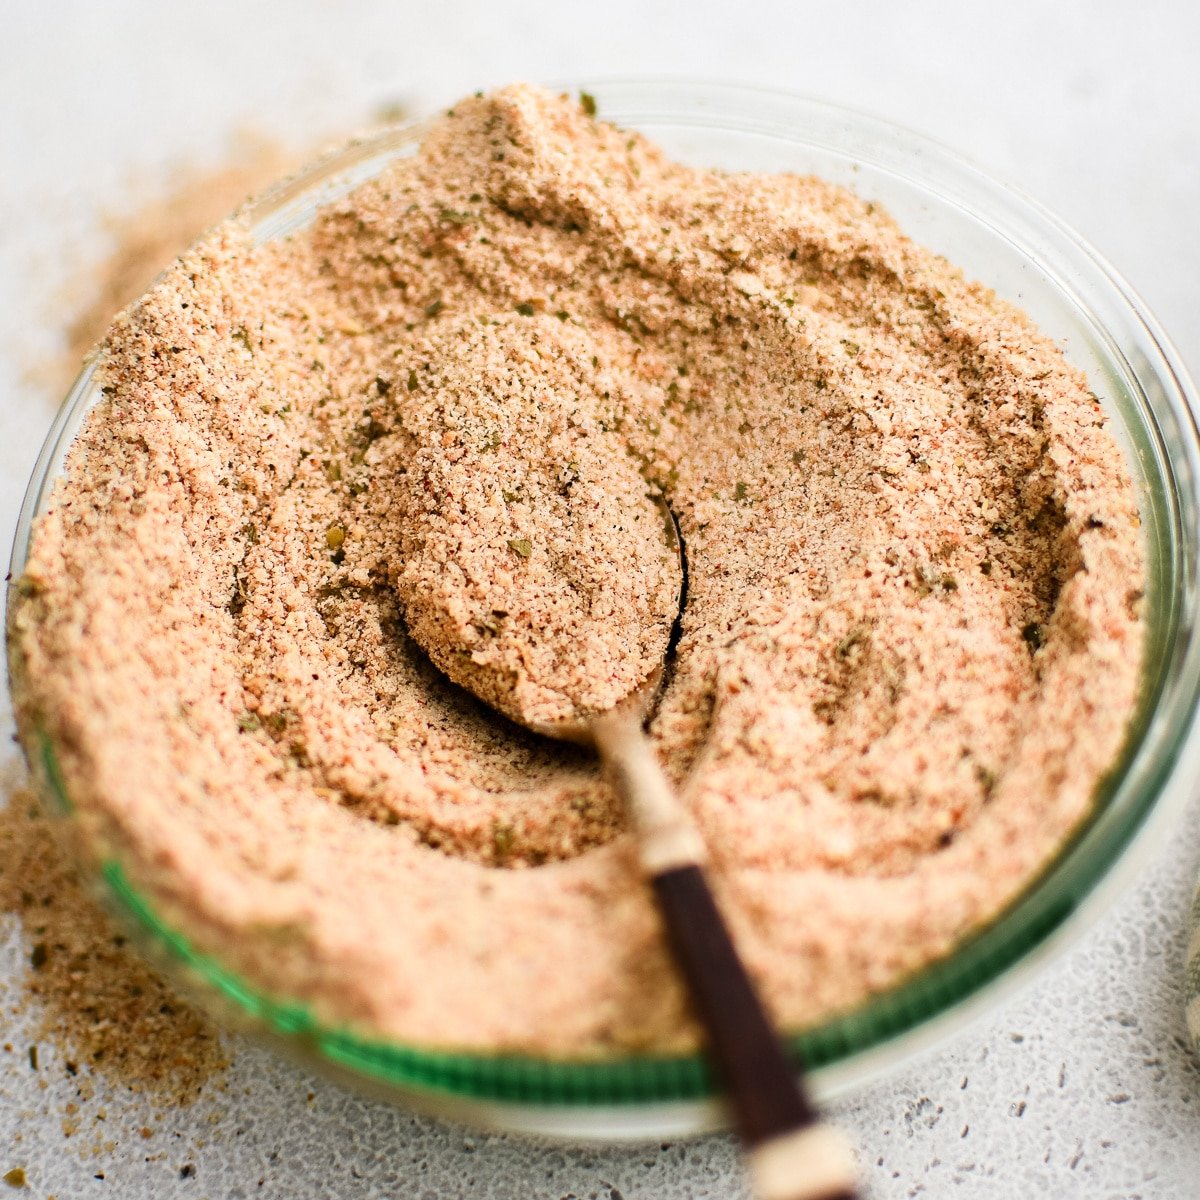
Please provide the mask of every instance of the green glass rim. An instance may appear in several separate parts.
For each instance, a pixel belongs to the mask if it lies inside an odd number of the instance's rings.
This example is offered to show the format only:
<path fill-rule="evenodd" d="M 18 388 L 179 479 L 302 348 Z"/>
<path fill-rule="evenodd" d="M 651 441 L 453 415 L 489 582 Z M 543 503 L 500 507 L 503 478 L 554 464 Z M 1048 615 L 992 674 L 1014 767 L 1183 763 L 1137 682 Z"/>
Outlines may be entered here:
<path fill-rule="evenodd" d="M 813 145 L 828 145 L 885 171 L 930 173 L 939 180 L 942 200 L 970 209 L 1023 250 L 1087 313 L 1108 368 L 1106 399 L 1119 416 L 1140 476 L 1149 566 L 1146 605 L 1148 640 L 1142 695 L 1123 755 L 1100 789 L 1093 814 L 1054 860 L 1012 905 L 945 957 L 858 1008 L 786 1039 L 795 1061 L 818 1073 L 868 1055 L 963 1006 L 1046 944 L 1085 903 L 1092 904 L 1169 786 L 1182 795 L 1180 762 L 1197 715 L 1200 651 L 1195 634 L 1200 448 L 1186 377 L 1176 353 L 1127 285 L 1069 230 L 1031 201 L 995 182 L 953 153 L 881 120 L 786 93 L 691 83 L 630 82 L 589 85 L 603 115 L 630 126 L 673 123 L 795 138 L 800 127 Z M 470 1101 L 582 1108 L 705 1100 L 714 1094 L 715 1083 L 703 1055 L 639 1055 L 594 1061 L 461 1053 L 387 1042 L 324 1024 L 303 1002 L 269 996 L 190 943 L 133 884 L 118 858 L 99 864 L 102 887 L 119 914 L 171 965 L 188 990 L 212 999 L 216 1012 L 237 1012 L 243 1024 L 277 1037 L 313 1060 L 399 1095 L 438 1095 Z M 246 209 L 259 239 L 283 236 L 306 221 L 315 205 L 341 195 L 414 146 L 424 126 L 416 123 L 360 140 L 281 185 Z M 18 578 L 27 556 L 31 527 L 97 390 L 88 363 L 51 428 L 27 491 L 16 535 L 10 580 Z M 24 729 L 23 741 L 43 793 L 58 810 L 69 813 L 72 805 L 51 742 L 41 729 Z"/>

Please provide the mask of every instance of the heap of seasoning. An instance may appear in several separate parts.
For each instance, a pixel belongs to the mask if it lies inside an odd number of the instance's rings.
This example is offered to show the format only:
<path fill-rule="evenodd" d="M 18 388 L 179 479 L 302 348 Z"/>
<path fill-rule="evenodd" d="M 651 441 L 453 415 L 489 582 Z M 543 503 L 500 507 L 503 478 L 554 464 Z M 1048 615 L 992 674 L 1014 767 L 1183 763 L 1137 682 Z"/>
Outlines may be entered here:
<path fill-rule="evenodd" d="M 406 636 L 433 579 L 458 573 L 458 588 L 432 605 L 472 634 L 465 657 L 488 656 L 529 613 L 503 598 L 541 594 L 581 649 L 536 666 L 541 682 L 566 688 L 603 686 L 578 664 L 603 659 L 631 596 L 654 593 L 664 564 L 603 496 L 666 496 L 688 548 L 688 601 L 652 737 L 710 845 L 729 919 L 783 1026 L 801 1027 L 853 1006 L 947 953 L 1006 906 L 1075 831 L 1121 748 L 1139 684 L 1144 574 L 1136 498 L 1121 451 L 1085 378 L 1026 317 L 908 238 L 880 207 L 819 179 L 706 171 L 673 162 L 645 138 L 605 123 L 591 101 L 519 86 L 465 100 L 427 130 L 421 149 L 332 203 L 286 242 L 259 246 L 237 221 L 217 227 L 110 330 L 102 365 L 107 393 L 77 436 L 68 481 L 39 523 L 13 615 L 15 696 L 22 728 L 48 731 L 79 813 L 128 847 L 134 885 L 185 923 L 190 939 L 262 988 L 296 995 L 327 1018 L 410 1044 L 576 1055 L 678 1050 L 697 1041 L 648 896 L 635 884 L 622 809 L 589 757 L 515 730 L 451 687 Z M 460 519 L 445 521 L 426 495 L 461 497 Z M 138 776 L 113 767 L 136 735 Z M 103 650 L 84 632 L 106 613 Z"/>

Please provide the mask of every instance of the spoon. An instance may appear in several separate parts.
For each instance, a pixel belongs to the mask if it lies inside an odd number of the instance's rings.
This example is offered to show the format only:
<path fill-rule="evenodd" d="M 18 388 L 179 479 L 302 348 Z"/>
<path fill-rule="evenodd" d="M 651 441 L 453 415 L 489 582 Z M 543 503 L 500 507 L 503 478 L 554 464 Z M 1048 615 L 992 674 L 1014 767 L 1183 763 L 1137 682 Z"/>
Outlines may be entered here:
<path fill-rule="evenodd" d="M 658 614 L 662 634 L 659 660 L 644 680 L 603 711 L 575 710 L 549 721 L 533 719 L 507 688 L 512 672 L 466 665 L 463 655 L 448 652 L 444 634 L 450 618 L 444 593 L 432 600 L 429 590 L 409 594 L 409 631 L 441 669 L 488 704 L 542 736 L 594 748 L 604 762 L 638 832 L 640 864 L 658 902 L 674 956 L 691 993 L 743 1141 L 754 1190 L 759 1200 L 854 1200 L 856 1168 L 850 1145 L 840 1130 L 821 1121 L 788 1060 L 718 908 L 705 873 L 706 851 L 701 835 L 674 794 L 643 730 L 662 686 L 669 631 L 680 616 L 686 588 L 686 559 L 676 520 L 664 502 L 642 495 L 642 504 L 655 519 L 646 523 L 664 529 L 670 567 L 678 569 L 673 612 Z M 530 625 L 524 635 L 535 640 L 544 631 Z"/>
<path fill-rule="evenodd" d="M 761 1200 L 854 1200 L 856 1168 L 849 1142 L 840 1130 L 822 1121 L 789 1061 L 721 915 L 704 871 L 707 855 L 701 835 L 676 797 L 643 730 L 663 683 L 662 665 L 639 687 L 607 711 L 551 723 L 530 723 L 528 727 L 542 736 L 593 747 L 604 762 L 637 832 L 640 865 L 656 896 L 672 949 L 707 1034 L 710 1051 L 725 1085 L 746 1156 L 755 1194 Z M 684 552 L 674 516 L 664 506 L 665 526 L 683 570 Z"/>

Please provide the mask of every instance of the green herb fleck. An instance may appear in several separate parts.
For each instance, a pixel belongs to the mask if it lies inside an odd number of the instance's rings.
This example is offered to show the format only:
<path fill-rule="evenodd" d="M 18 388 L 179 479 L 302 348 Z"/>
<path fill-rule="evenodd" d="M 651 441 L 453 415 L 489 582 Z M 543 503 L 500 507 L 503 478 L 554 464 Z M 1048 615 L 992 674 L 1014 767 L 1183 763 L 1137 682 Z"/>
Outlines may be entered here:
<path fill-rule="evenodd" d="M 508 539 L 508 546 L 522 558 L 529 558 L 532 554 L 532 545 L 529 539 L 522 538 L 517 539 Z"/>
<path fill-rule="evenodd" d="M 259 541 L 259 532 L 257 526 L 253 523 L 247 523 L 242 527 L 240 531 L 246 542 L 250 545 L 256 545 Z"/>
<path fill-rule="evenodd" d="M 597 106 L 596 101 L 593 95 L 585 91 L 581 91 L 580 96 L 580 104 L 583 111 L 586 116 L 594 118 L 597 112 Z"/>
<path fill-rule="evenodd" d="M 439 216 L 442 221 L 453 224 L 462 225 L 468 223 L 473 219 L 473 215 L 467 212 L 460 212 L 446 208 L 440 210 Z"/>
<path fill-rule="evenodd" d="M 242 344 L 248 352 L 253 353 L 253 347 L 250 336 L 247 330 L 244 326 L 238 326 L 233 331 L 231 335 L 232 339 Z"/>
<path fill-rule="evenodd" d="M 35 970 L 39 970 L 44 966 L 48 959 L 48 951 L 45 942 L 34 943 L 30 956 L 30 965 Z"/>
<path fill-rule="evenodd" d="M 285 732 L 289 725 L 298 720 L 297 714 L 288 708 L 284 708 L 275 712 L 267 714 L 262 718 L 263 723 L 273 735 L 278 736 Z"/>
<path fill-rule="evenodd" d="M 991 576 L 993 569 L 993 562 L 990 560 L 985 560 L 980 563 L 980 571 L 986 576 Z"/>
<path fill-rule="evenodd" d="M 227 610 L 236 620 L 244 610 L 247 602 L 247 589 L 235 567 L 234 578 L 234 587 L 230 598 L 226 605 Z"/>
<path fill-rule="evenodd" d="M 31 1069 L 35 1071 L 39 1069 L 39 1052 L 37 1044 L 30 1046 L 28 1053 Z"/>
<path fill-rule="evenodd" d="M 326 544 L 331 551 L 336 551 L 341 548 L 345 540 L 346 534 L 344 529 L 341 525 L 334 524 L 327 529 L 326 536 Z"/>
<path fill-rule="evenodd" d="M 554 315 L 562 322 L 566 322 L 569 318 L 569 313 L 564 310 L 558 310 Z"/>
<path fill-rule="evenodd" d="M 749 498 L 749 493 L 747 484 L 739 481 L 736 485 L 733 496 L 734 500 L 738 502 L 746 502 Z"/>
<path fill-rule="evenodd" d="M 237 726 L 240 732 L 247 733 L 257 732 L 261 727 L 262 723 L 257 713 L 248 711 L 243 713 L 238 717 Z"/>
<path fill-rule="evenodd" d="M 506 860 L 511 852 L 514 840 L 513 828 L 509 825 L 501 823 L 496 825 L 493 830 L 493 847 L 496 858 L 501 861 Z"/>
<path fill-rule="evenodd" d="M 324 471 L 327 481 L 333 483 L 340 481 L 342 477 L 341 464 L 333 460 L 328 460 L 325 465 Z"/>
<path fill-rule="evenodd" d="M 425 316 L 429 318 L 435 318 L 443 309 L 443 300 L 437 299 L 426 306 L 424 310 Z"/>
<path fill-rule="evenodd" d="M 417 390 L 419 383 L 418 375 L 415 369 L 409 371 L 407 382 L 407 389 L 411 392 Z"/>
<path fill-rule="evenodd" d="M 840 661 L 845 661 L 856 647 L 866 644 L 869 640 L 869 629 L 865 626 L 857 626 L 838 642 L 834 652 L 836 658 Z"/>
<path fill-rule="evenodd" d="M 528 302 L 523 302 L 516 305 L 515 310 L 518 314 L 527 317 L 532 317 L 535 313 L 535 309 L 533 304 Z"/>

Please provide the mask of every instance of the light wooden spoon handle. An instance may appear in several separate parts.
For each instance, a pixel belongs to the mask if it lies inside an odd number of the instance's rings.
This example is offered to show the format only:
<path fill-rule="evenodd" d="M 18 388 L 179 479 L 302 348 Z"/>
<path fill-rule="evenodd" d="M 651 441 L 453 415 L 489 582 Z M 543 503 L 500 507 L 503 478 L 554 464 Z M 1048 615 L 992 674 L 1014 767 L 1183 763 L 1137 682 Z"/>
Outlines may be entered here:
<path fill-rule="evenodd" d="M 728 932 L 704 873 L 705 851 L 701 837 L 673 793 L 637 720 L 615 712 L 592 723 L 593 738 L 640 833 L 642 862 L 659 903 L 673 951 L 707 1033 L 712 1056 L 725 1085 L 739 1132 L 744 1142 L 755 1195 L 761 1200 L 855 1200 L 856 1168 L 850 1144 L 840 1130 L 823 1122 L 806 1096 Z"/>

